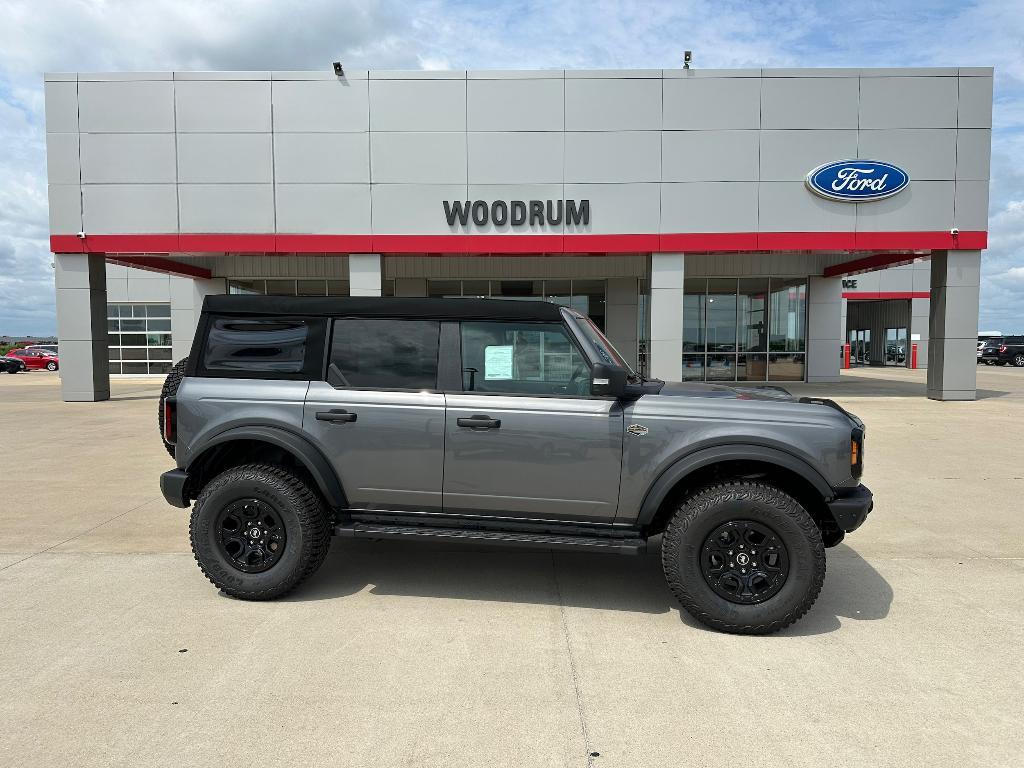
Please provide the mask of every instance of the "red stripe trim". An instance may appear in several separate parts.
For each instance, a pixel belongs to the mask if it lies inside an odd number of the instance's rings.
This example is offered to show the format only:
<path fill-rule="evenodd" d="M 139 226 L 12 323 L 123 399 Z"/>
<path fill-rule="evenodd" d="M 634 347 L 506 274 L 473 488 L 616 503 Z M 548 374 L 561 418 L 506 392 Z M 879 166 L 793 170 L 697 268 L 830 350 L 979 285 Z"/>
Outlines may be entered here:
<path fill-rule="evenodd" d="M 330 253 L 368 252 L 389 254 L 438 252 L 449 253 L 506 253 L 529 254 L 562 253 L 684 252 L 699 253 L 804 250 L 875 251 L 880 250 L 983 249 L 987 247 L 987 231 L 972 231 L 953 236 L 946 232 L 778 232 L 716 233 L 514 235 L 494 234 L 395 235 L 247 234 L 214 233 L 202 234 L 124 234 L 90 235 L 81 240 L 76 235 L 51 235 L 50 242 L 52 252 L 76 253 L 89 252 L 123 253 L 224 252 L 287 253 L 297 252 Z"/>
<path fill-rule="evenodd" d="M 781 232 L 759 232 L 757 236 L 757 250 L 857 250 L 856 233 L 850 232 L 799 232 L 795 233 Z"/>
<path fill-rule="evenodd" d="M 660 244 L 659 252 L 715 252 L 720 251 L 743 252 L 758 250 L 757 233 L 667 233 L 659 236 Z"/>
<path fill-rule="evenodd" d="M 827 267 L 823 270 L 823 277 L 854 275 L 883 268 L 912 263 L 921 254 L 895 253 L 876 253 L 868 256 Z"/>
<path fill-rule="evenodd" d="M 212 272 L 208 269 L 184 263 L 161 257 L 149 256 L 121 256 L 116 258 L 107 258 L 109 263 L 151 271 L 188 277 L 204 279 L 212 278 Z"/>
<path fill-rule="evenodd" d="M 279 252 L 350 253 L 373 252 L 372 245 L 372 235 L 327 235 L 305 234 L 277 234 L 275 238 L 275 251 Z"/>
<path fill-rule="evenodd" d="M 223 252 L 227 251 L 240 252 L 277 252 L 276 239 L 274 234 L 184 234 L 179 234 L 179 250 L 183 252 Z"/>
<path fill-rule="evenodd" d="M 842 297 L 851 300 L 883 300 L 930 299 L 930 292 L 843 292 Z"/>

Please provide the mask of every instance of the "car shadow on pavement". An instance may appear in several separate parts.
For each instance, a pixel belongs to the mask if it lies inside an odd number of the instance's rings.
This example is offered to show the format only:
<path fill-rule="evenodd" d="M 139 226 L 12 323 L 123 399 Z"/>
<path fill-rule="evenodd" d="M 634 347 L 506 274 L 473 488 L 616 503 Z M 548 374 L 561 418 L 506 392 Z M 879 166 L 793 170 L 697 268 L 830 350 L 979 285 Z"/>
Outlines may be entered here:
<path fill-rule="evenodd" d="M 299 602 L 347 598 L 365 592 L 373 595 L 534 604 L 653 614 L 678 613 L 682 622 L 690 627 L 704 628 L 681 609 L 666 585 L 660 563 L 659 540 L 653 540 L 649 552 L 636 557 L 557 551 L 486 548 L 464 545 L 335 539 L 326 561 L 314 577 L 285 600 Z M 848 546 L 842 545 L 829 551 L 828 571 L 823 590 L 811 612 L 794 626 L 784 631 L 784 635 L 812 635 L 835 631 L 844 619 L 875 620 L 886 617 L 894 594 L 890 586 L 876 570 Z"/>

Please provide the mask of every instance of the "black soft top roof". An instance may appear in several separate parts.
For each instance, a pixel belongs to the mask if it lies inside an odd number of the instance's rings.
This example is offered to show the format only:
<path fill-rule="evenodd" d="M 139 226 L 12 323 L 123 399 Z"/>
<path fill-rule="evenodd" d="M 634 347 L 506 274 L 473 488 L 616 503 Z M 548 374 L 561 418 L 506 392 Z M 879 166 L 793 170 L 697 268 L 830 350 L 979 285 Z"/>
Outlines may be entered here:
<path fill-rule="evenodd" d="M 561 321 L 560 306 L 549 302 L 495 299 L 449 298 L 347 297 L 307 297 L 244 295 L 209 295 L 204 299 L 203 311 L 219 314 L 408 318 L 447 319 L 453 320 L 478 319 L 520 321 Z"/>

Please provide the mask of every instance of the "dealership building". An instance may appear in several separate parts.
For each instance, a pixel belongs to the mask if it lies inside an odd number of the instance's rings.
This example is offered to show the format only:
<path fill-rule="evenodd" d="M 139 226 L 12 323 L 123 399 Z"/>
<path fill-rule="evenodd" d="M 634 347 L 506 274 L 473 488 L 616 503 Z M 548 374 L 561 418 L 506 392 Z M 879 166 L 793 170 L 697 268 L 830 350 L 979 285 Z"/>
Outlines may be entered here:
<path fill-rule="evenodd" d="M 49 196 L 64 400 L 109 398 L 110 375 L 160 374 L 189 351 L 204 296 L 221 293 L 339 296 L 482 296 L 555 301 L 589 313 L 629 361 L 654 378 L 729 382 L 837 381 L 847 342 L 855 364 L 908 365 L 928 366 L 928 397 L 973 400 L 981 251 L 986 247 L 992 99 L 991 68 L 524 71 L 360 71 L 236 72 L 57 73 L 45 75 Z"/>

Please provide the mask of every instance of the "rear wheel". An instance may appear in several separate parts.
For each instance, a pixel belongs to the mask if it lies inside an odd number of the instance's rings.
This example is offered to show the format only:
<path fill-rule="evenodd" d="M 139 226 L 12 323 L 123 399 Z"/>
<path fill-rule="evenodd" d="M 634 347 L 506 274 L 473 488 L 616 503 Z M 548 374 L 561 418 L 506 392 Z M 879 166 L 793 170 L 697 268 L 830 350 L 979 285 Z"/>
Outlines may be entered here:
<path fill-rule="evenodd" d="M 1014 358 L 1014 365 L 1018 367 L 1024 367 L 1024 354 L 1017 354 Z"/>
<path fill-rule="evenodd" d="M 326 509 L 319 494 L 287 469 L 276 465 L 252 464 L 230 469 L 215 477 L 200 493 L 195 503 L 190 522 L 190 535 L 194 556 L 201 570 L 213 584 L 232 597 L 249 600 L 269 600 L 288 593 L 319 568 L 327 552 L 330 536 Z"/>
<path fill-rule="evenodd" d="M 167 398 L 175 395 L 185 374 L 188 359 L 186 356 L 172 367 L 164 381 L 159 399 L 158 410 L 158 426 L 162 443 L 171 457 L 175 457 L 175 446 L 163 439 L 164 402 Z"/>
<path fill-rule="evenodd" d="M 668 584 L 684 608 L 697 620 L 714 629 L 738 634 L 769 634 L 792 624 L 809 610 L 821 590 L 825 573 L 825 553 L 820 530 L 798 501 L 776 487 L 758 482 L 734 481 L 707 487 L 684 498 L 665 531 L 662 547 L 662 564 Z"/>

